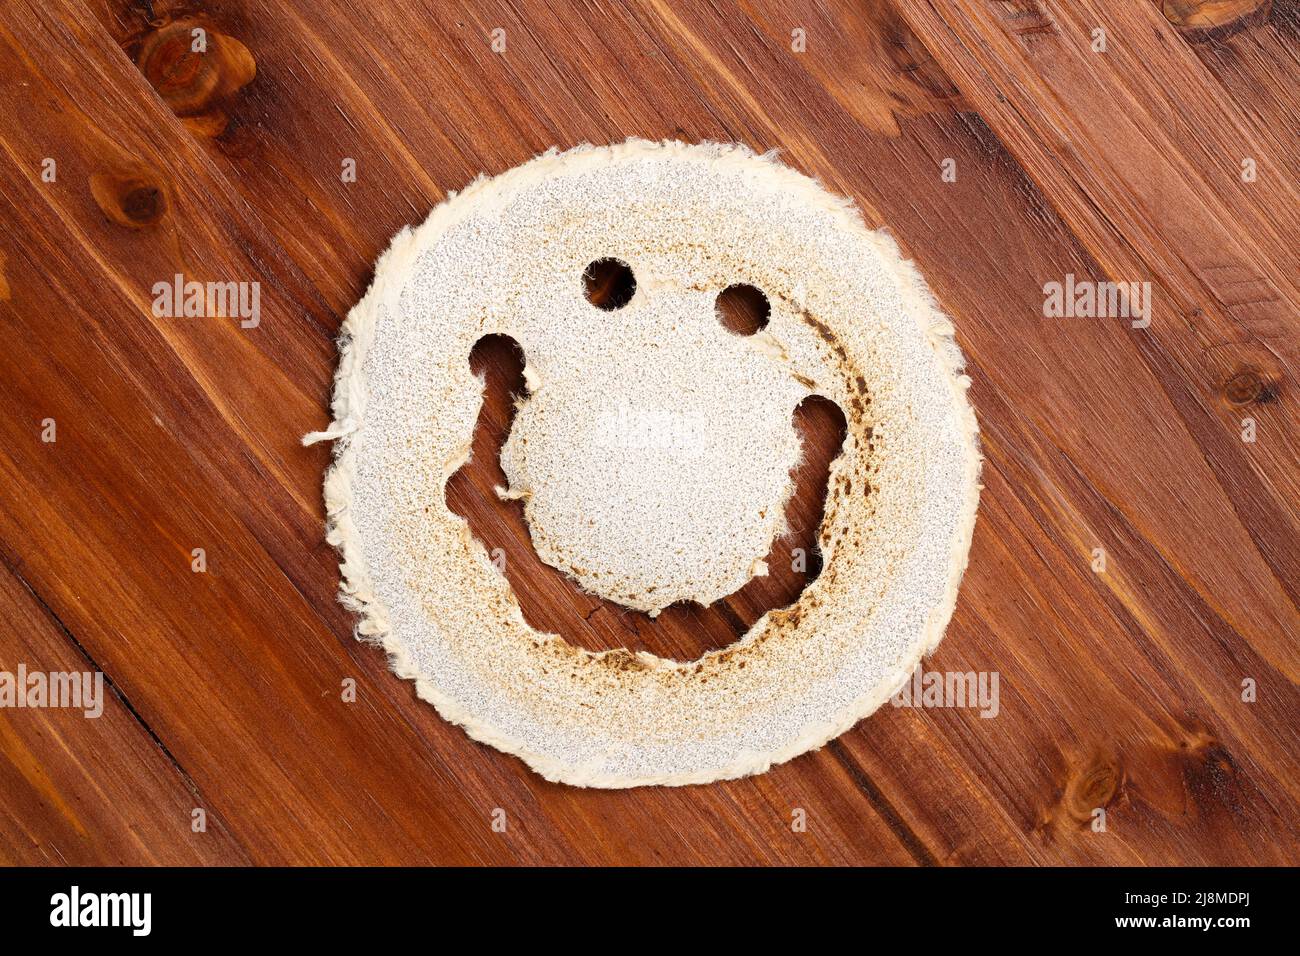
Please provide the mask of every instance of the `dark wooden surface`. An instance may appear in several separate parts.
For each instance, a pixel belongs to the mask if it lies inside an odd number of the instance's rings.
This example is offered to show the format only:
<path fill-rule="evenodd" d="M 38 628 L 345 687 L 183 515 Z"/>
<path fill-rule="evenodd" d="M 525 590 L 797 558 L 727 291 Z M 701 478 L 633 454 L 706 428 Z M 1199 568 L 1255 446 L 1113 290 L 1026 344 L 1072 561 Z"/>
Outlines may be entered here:
<path fill-rule="evenodd" d="M 437 4 L 17 2 L 0 15 L 0 670 L 102 669 L 113 689 L 100 719 L 65 710 L 0 710 L 0 860 L 11 863 L 286 862 L 1300 863 L 1300 589 L 1297 361 L 1300 12 L 1294 3 L 1097 2 L 572 3 Z M 336 331 L 392 234 L 481 172 L 500 173 L 548 147 L 629 137 L 741 140 L 819 178 L 900 240 L 952 316 L 967 359 L 988 462 L 970 566 L 950 632 L 928 668 L 999 672 L 1001 713 L 887 707 L 830 745 L 756 778 L 688 789 L 594 792 L 551 785 L 442 722 L 352 631 L 335 599 L 336 556 L 323 541 L 320 480 L 330 452 L 297 441 L 326 422 Z M 505 563 L 529 619 L 587 647 L 630 646 L 686 658 L 728 643 L 766 609 L 794 598 L 804 577 L 784 569 L 708 609 L 669 609 L 657 622 L 581 595 L 533 557 L 519 512 L 491 495 L 516 367 L 508 343 L 485 343 L 473 358 L 490 383 L 473 463 L 452 481 L 447 498 Z M 1154 321 L 1043 318 L 1043 284 L 1065 278 L 1152 282 Z M 260 281 L 262 322 L 153 316 L 151 286 L 179 272 L 194 280 Z M 796 418 L 813 453 L 775 553 L 811 542 L 838 423 L 833 410 L 806 407 Z M 207 52 L 188 52 L 193 28 L 207 30 Z M 191 572 L 192 549 L 206 549 L 207 573 Z"/>

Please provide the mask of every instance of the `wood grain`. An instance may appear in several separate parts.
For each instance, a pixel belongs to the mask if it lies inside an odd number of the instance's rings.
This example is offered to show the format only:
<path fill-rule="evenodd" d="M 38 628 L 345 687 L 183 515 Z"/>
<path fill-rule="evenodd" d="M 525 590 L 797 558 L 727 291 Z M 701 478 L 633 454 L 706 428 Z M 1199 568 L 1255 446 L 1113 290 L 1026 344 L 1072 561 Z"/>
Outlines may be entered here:
<path fill-rule="evenodd" d="M 1300 302 L 1295 3 L 1256 4 L 1201 31 L 1188 4 L 1098 2 L 752 3 L 220 4 L 55 1 L 10 4 L 0 16 L 0 220 L 0 622 L 0 667 L 102 668 L 116 692 L 99 721 L 60 711 L 0 711 L 0 856 L 5 862 L 752 863 L 1300 863 L 1300 592 L 1296 302 Z M 335 598 L 337 560 L 322 538 L 320 480 L 329 452 L 297 441 L 325 421 L 337 329 L 391 235 L 480 173 L 499 173 L 549 147 L 632 136 L 735 140 L 769 150 L 857 202 L 870 225 L 888 228 L 933 284 L 968 357 L 987 460 L 979 524 L 956 616 L 929 669 L 999 673 L 1000 712 L 887 707 L 827 747 L 756 778 L 687 789 L 589 792 L 548 784 L 443 722 L 362 643 Z M 805 580 L 779 553 L 808 544 L 821 512 L 818 470 L 838 445 L 834 412 L 810 410 L 799 423 L 811 454 L 771 576 L 708 608 L 670 608 L 657 621 L 589 598 L 535 559 L 518 511 L 492 495 L 514 368 L 508 343 L 488 343 L 473 357 L 490 382 L 473 460 L 448 487 L 448 501 L 495 547 L 530 619 L 588 647 L 628 646 L 688 657 L 729 643 L 767 608 L 792 600 Z M 1152 282 L 1153 323 L 1043 317 L 1043 284 L 1065 278 Z M 261 322 L 153 316 L 150 288 L 179 272 L 192 279 L 261 282 Z M 191 832 L 193 808 L 207 810 L 207 832 Z M 191 571 L 193 548 L 206 550 L 207 572 Z M 198 28 L 209 52 L 188 50 Z"/>

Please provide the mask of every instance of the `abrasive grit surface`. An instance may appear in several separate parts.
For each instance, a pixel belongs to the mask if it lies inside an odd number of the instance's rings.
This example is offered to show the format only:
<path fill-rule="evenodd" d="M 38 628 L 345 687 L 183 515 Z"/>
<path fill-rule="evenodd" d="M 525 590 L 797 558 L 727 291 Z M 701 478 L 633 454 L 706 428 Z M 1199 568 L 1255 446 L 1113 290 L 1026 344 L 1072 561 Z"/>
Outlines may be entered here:
<path fill-rule="evenodd" d="M 375 282 L 344 325 L 331 428 L 308 438 L 338 440 L 326 485 L 328 536 L 342 553 L 342 600 L 359 614 L 358 634 L 385 647 L 395 672 L 416 682 L 418 693 L 477 739 L 520 757 L 548 779 L 599 787 L 700 783 L 757 772 L 827 742 L 886 701 L 943 635 L 966 562 L 980 486 L 976 430 L 951 326 L 890 239 L 867 230 L 851 205 L 773 159 L 734 145 L 632 142 L 553 152 L 450 197 L 418 229 L 401 231 L 377 266 Z M 622 651 L 591 653 L 528 626 L 505 578 L 445 500 L 445 482 L 466 460 L 483 393 L 467 359 L 477 340 L 493 333 L 513 337 L 525 352 L 527 391 L 501 456 L 511 496 L 522 498 L 537 554 L 595 594 L 652 613 L 677 600 L 712 602 L 763 570 L 801 454 L 792 410 L 812 393 L 836 401 L 849 423 L 841 455 L 832 463 L 820 540 L 824 569 L 791 607 L 771 611 L 733 646 L 686 663 Z M 739 282 L 761 289 L 771 306 L 767 327 L 748 337 L 723 329 L 714 308 L 718 292 Z M 637 290 L 625 307 L 607 312 L 587 301 L 582 276 L 591 263 L 609 257 L 631 267 Z"/>

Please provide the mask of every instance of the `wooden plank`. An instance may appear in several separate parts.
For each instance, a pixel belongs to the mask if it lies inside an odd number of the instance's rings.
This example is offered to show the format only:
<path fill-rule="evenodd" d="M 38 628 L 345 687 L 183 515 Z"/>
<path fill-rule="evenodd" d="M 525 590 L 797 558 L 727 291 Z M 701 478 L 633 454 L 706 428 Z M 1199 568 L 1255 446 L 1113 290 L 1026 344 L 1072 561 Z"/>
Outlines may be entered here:
<path fill-rule="evenodd" d="M 112 865 L 139 863 L 163 865 L 208 864 L 239 865 L 249 858 L 217 817 L 206 817 L 201 831 L 195 833 L 193 811 L 208 802 L 182 767 L 165 750 L 111 684 L 101 683 L 91 708 L 0 708 L 0 848 L 3 864 Z M 4 560 L 0 572 L 0 668 L 16 681 L 19 666 L 31 673 L 92 674 L 97 670 Z"/>
<path fill-rule="evenodd" d="M 307 405 L 293 379 L 270 368 L 302 364 L 283 355 L 287 339 L 315 340 L 325 379 L 328 348 L 309 323 L 266 322 L 264 338 L 254 340 L 234 322 L 158 322 L 149 311 L 147 291 L 156 277 L 202 269 L 263 277 L 268 316 L 292 314 L 275 285 L 274 253 L 263 253 L 202 163 L 183 160 L 190 141 L 164 133 L 172 119 L 131 87 L 98 81 L 96 66 L 129 81 L 128 65 L 95 33 L 68 35 L 85 20 L 47 9 L 22 20 L 0 51 L 6 73 L 29 84 L 4 106 L 30 122 L 6 137 L 6 220 L 22 243 L 8 255 L 3 387 L 5 451 L 0 467 L 13 504 L 6 510 L 0 535 L 25 561 L 26 577 L 154 728 L 256 861 L 466 859 L 465 842 L 438 838 L 475 816 L 457 790 L 436 801 L 418 789 L 400 809 L 368 806 L 370 788 L 452 777 L 420 747 L 394 751 L 384 741 L 402 719 L 367 696 L 367 677 L 268 553 L 289 551 L 333 574 L 333 561 L 318 536 L 284 531 L 294 509 L 318 511 L 312 492 L 317 470 L 297 460 L 304 477 L 269 490 L 282 467 L 267 449 L 300 451 L 284 423 L 264 437 L 248 438 L 268 407 L 287 415 Z M 92 172 L 114 162 L 119 152 L 143 158 L 170 198 L 166 214 L 154 228 L 132 231 L 106 218 L 86 186 Z M 36 48 L 71 66 L 64 75 L 38 73 L 24 52 Z M 60 179 L 45 190 L 38 182 L 42 146 L 60 159 Z M 339 699 L 345 676 L 361 685 L 355 706 Z M 58 442 L 40 443 L 42 418 L 58 422 Z M 191 573 L 191 550 L 206 548 L 207 573 Z M 334 613 L 329 587 L 321 584 L 321 611 Z M 260 516 L 256 535 L 248 529 L 246 504 Z M 373 679 L 383 671 L 366 655 L 359 655 Z M 204 237 L 220 221 L 228 231 L 218 240 Z"/>
<path fill-rule="evenodd" d="M 935 55 L 971 88 L 970 98 L 1110 277 L 1123 281 L 1154 280 L 1157 313 L 1151 329 L 1134 330 L 1133 343 L 1175 404 L 1178 418 L 1200 446 L 1213 474 L 1190 472 L 1173 495 L 1143 502 L 1145 513 L 1160 513 L 1166 502 L 1185 511 L 1187 531 L 1200 533 L 1206 487 L 1220 485 L 1226 509 L 1207 520 L 1240 540 L 1238 527 L 1251 542 L 1233 542 L 1234 561 L 1224 562 L 1196 544 L 1195 536 L 1166 537 L 1164 544 L 1189 562 L 1186 573 L 1209 589 L 1246 598 L 1241 625 L 1253 640 L 1272 646 L 1275 661 L 1292 656 L 1300 623 L 1296 608 L 1300 570 L 1293 543 L 1300 531 L 1293 502 L 1300 500 L 1300 478 L 1294 465 L 1300 441 L 1300 420 L 1294 402 L 1277 400 L 1295 378 L 1298 362 L 1296 323 L 1300 195 L 1282 157 L 1295 154 L 1295 124 L 1271 124 L 1256 110 L 1234 105 L 1167 20 L 1148 4 L 1113 10 L 1082 2 L 1040 17 L 1045 27 L 1027 34 L 1005 5 L 957 4 L 912 9 L 912 25 L 934 37 Z M 1093 53 L 1089 37 L 1099 23 L 1108 33 L 1107 52 Z M 1244 418 L 1252 418 L 1263 438 L 1248 444 L 1239 435 Z M 1252 158 L 1264 174 L 1251 182 L 1242 180 L 1242 158 Z"/>
<path fill-rule="evenodd" d="M 1083 327 L 1083 319 L 1052 328 L 1025 309 L 1014 352 L 1027 353 L 1042 370 L 1016 387 L 997 383 L 1039 434 L 1027 436 L 1034 470 L 1024 476 L 1043 485 L 1062 457 L 1106 500 L 1109 513 L 1084 522 L 1084 487 L 1067 492 L 1051 486 L 1051 535 L 1074 549 L 1071 595 L 1081 595 L 1092 545 L 1111 551 L 1111 572 L 1092 576 L 1134 613 L 1091 642 L 1094 649 L 1113 647 L 1119 634 L 1130 651 L 1148 655 L 1147 638 L 1158 644 L 1161 674 L 1178 685 L 1156 696 L 1148 676 L 1122 691 L 1154 711 L 1175 699 L 1199 719 L 1232 724 L 1248 716 L 1233 754 L 1265 754 L 1253 832 L 1266 834 L 1282 824 L 1286 859 L 1295 855 L 1294 791 L 1290 783 L 1295 750 L 1282 728 L 1295 724 L 1293 660 L 1297 637 L 1294 562 L 1295 405 L 1268 400 L 1293 383 L 1293 338 L 1278 337 L 1286 325 L 1284 302 L 1246 303 L 1223 287 L 1185 326 L 1176 315 L 1140 331 Z M 1131 162 L 1134 154 L 1200 158 L 1184 138 L 1157 149 L 1117 139 L 1111 105 L 1129 98 L 1146 104 L 1140 131 L 1154 139 L 1175 134 L 1161 128 L 1153 98 L 1175 88 L 1191 103 L 1216 99 L 1181 80 L 1155 89 L 1130 59 L 1114 69 L 1062 65 L 1092 55 L 1088 46 L 1090 10 L 1047 17 L 1033 30 L 1008 7 L 972 4 L 961 11 L 904 10 L 971 104 L 980 109 L 1071 226 L 1084 248 L 1114 278 L 1153 277 L 1168 299 L 1205 303 L 1199 291 L 1220 272 L 1187 269 L 1188 250 L 1175 242 L 1183 231 L 1232 229 L 1221 255 L 1234 257 L 1259 220 L 1225 216 L 1213 223 L 1202 199 L 1185 195 L 1166 207 L 1187 222 L 1124 220 L 1140 200 L 1125 190 L 1151 184 Z M 1159 766 L 1161 750 L 1186 755 L 1196 739 L 1217 741 L 1213 732 L 1166 729 L 1159 737 L 1135 733 L 1131 745 L 1148 765 L 1146 790 L 1169 789 L 1163 807 L 1184 805 L 1203 789 Z M 1152 820 L 1144 860 L 1252 858 L 1249 848 L 1184 836 L 1157 838 Z M 1226 376 L 1241 373 L 1242 365 L 1215 366 L 1228 352 L 1237 364 L 1258 356 L 1270 388 L 1246 399 L 1247 408 L 1228 405 L 1221 391 Z M 1252 676 L 1278 694 L 1267 714 L 1240 707 L 1240 680 Z M 1279 286 L 1291 281 L 1283 245 L 1252 261 L 1252 268 Z M 1248 413 L 1270 430 L 1266 447 L 1243 445 L 1236 433 L 1239 417 Z M 1198 76 L 1181 52 L 1168 64 L 1155 50 L 1142 48 L 1146 69 L 1164 77 L 1181 69 Z M 1288 183 L 1263 185 L 1256 203 L 1293 210 Z M 1003 347 L 995 362 L 978 343 L 970 347 L 982 373 L 1014 364 Z M 1110 32 L 1112 46 L 1149 35 L 1130 25 Z M 1123 89 L 1068 87 L 1063 79 L 1128 85 Z M 1133 718 L 1109 701 L 1104 711 L 1110 726 Z M 1206 325 L 1226 340 L 1209 348 L 1195 338 Z M 1128 543 L 1121 572 L 1114 564 L 1116 535 Z M 1010 417 L 983 415 L 986 436 Z M 1071 628 L 1093 626 L 1096 611 L 1078 615 Z M 1223 309 L 1232 313 L 1197 327 L 1195 320 Z M 1186 582 L 1180 596 L 1169 578 L 1170 567 Z M 1205 682 L 1207 654 L 1222 668 Z M 1039 490 L 1018 483 L 1015 496 L 1025 499 Z M 1278 229 L 1295 236 L 1294 224 L 1283 214 Z M 1060 280 L 1069 269 L 1059 267 L 1040 276 Z M 1066 723 L 1076 730 L 1089 724 L 1072 714 Z M 1161 593 L 1169 595 L 1156 613 L 1149 603 Z M 1095 689 L 1069 696 L 1092 703 Z M 979 325 L 958 325 L 978 341 Z M 1105 158 L 1078 158 L 1094 148 Z M 1132 573 L 1141 583 L 1115 584 Z M 1220 792 L 1228 810 L 1241 807 Z M 996 513 L 985 501 L 982 520 Z M 1105 364 L 1078 358 L 1105 355 Z M 1150 372 L 1131 367 L 1137 356 Z M 1097 173 L 1124 167 L 1123 176 Z M 1285 807 L 1276 821 L 1270 807 Z"/>
<path fill-rule="evenodd" d="M 1040 60 L 976 32 L 994 22 L 906 5 L 492 4 L 424 11 L 286 4 L 192 15 L 181 5 L 102 2 L 46 6 L 0 20 L 3 133 L 5 239 L 0 471 L 17 504 L 0 519 L 0 545 L 23 561 L 24 577 L 116 682 L 189 773 L 252 860 L 304 862 L 1296 862 L 1297 842 L 1294 556 L 1280 546 L 1295 535 L 1293 360 L 1273 312 L 1207 255 L 1207 235 L 1287 296 L 1289 219 L 1260 213 L 1291 194 L 1267 182 L 1249 209 L 1206 226 L 1205 217 L 1236 208 L 1236 186 L 1215 180 L 1191 201 L 1175 173 L 1208 161 L 1184 114 L 1141 154 L 1164 179 L 1154 199 L 1105 139 L 1130 129 L 1065 96 L 1072 138 L 1087 137 L 1056 173 L 1042 147 L 1053 127 L 1033 112 L 1022 128 L 999 95 L 1088 80 L 1157 116 L 1168 103 L 1157 82 L 1216 80 L 1170 25 L 1130 13 L 1113 35 L 1139 45 L 1098 80 L 1094 62 L 1068 50 Z M 296 436 L 322 422 L 333 361 L 329 338 L 391 234 L 480 172 L 497 173 L 548 147 L 629 136 L 740 139 L 819 177 L 900 238 L 954 318 L 971 366 L 990 465 L 971 566 L 951 632 L 928 668 L 999 672 L 1003 697 L 995 720 L 964 710 L 886 709 L 827 748 L 751 780 L 674 791 L 588 792 L 546 784 L 443 723 L 349 634 L 351 623 L 331 599 L 338 572 L 320 537 L 319 477 L 327 452 L 297 448 Z M 793 573 L 700 612 L 667 612 L 659 622 L 593 605 L 535 562 L 519 519 L 493 497 L 491 440 L 448 499 L 504 546 L 515 589 L 566 638 L 595 647 L 619 642 L 685 655 L 730 642 L 747 621 L 798 589 Z M 1184 325 L 1044 319 L 1042 283 L 1065 275 L 1149 277 L 1180 308 L 1208 289 L 1216 300 Z M 262 325 L 154 319 L 148 308 L 151 283 L 178 271 L 195 278 L 261 279 Z M 1282 89 L 1243 119 L 1244 80 L 1198 91 L 1216 108 L 1215 149 L 1247 136 L 1268 170 L 1286 162 Z M 217 82 L 188 87 L 165 53 L 196 24 L 215 34 Z M 1268 437 L 1243 450 L 1222 385 L 1249 364 L 1263 386 L 1246 403 Z M 504 430 L 509 351 L 486 360 L 500 383 L 483 415 Z M 1059 42 L 1058 19 L 1015 20 L 1015 44 Z M 793 502 L 805 535 L 820 506 L 815 480 Z M 835 429 L 825 420 L 808 430 L 817 449 L 833 450 Z M 208 546 L 209 573 L 189 573 L 190 548 Z M 41 159 L 58 154 L 59 183 L 40 182 Z M 59 444 L 38 443 L 42 418 L 59 421 Z M 358 680 L 358 704 L 338 700 L 343 677 Z M 1242 678 L 1258 681 L 1259 701 L 1240 701 Z M 506 835 L 488 828 L 496 806 L 511 820 Z M 1104 575 L 1089 567 L 1096 546 L 1110 556 Z M 790 829 L 794 808 L 808 812 L 808 832 Z M 1096 807 L 1107 809 L 1107 831 L 1091 829 Z M 1151 207 L 1184 217 L 1167 228 Z"/>

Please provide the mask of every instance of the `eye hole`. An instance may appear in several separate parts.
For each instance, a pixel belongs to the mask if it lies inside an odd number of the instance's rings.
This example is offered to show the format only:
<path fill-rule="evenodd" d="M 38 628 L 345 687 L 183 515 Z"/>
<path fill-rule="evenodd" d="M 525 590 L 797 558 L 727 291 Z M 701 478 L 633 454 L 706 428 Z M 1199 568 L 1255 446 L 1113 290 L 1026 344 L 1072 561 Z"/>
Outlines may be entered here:
<path fill-rule="evenodd" d="M 630 267 L 624 262 L 615 258 L 603 258 L 590 263 L 583 274 L 584 287 L 586 298 L 594 305 L 603 310 L 610 311 L 622 308 L 628 304 L 636 290 L 636 280 Z"/>
<path fill-rule="evenodd" d="M 724 327 L 736 335 L 751 336 L 768 325 L 770 314 L 770 304 L 765 294 L 756 287 L 745 284 L 735 284 L 728 287 L 718 294 L 715 305 L 719 320 Z"/>

